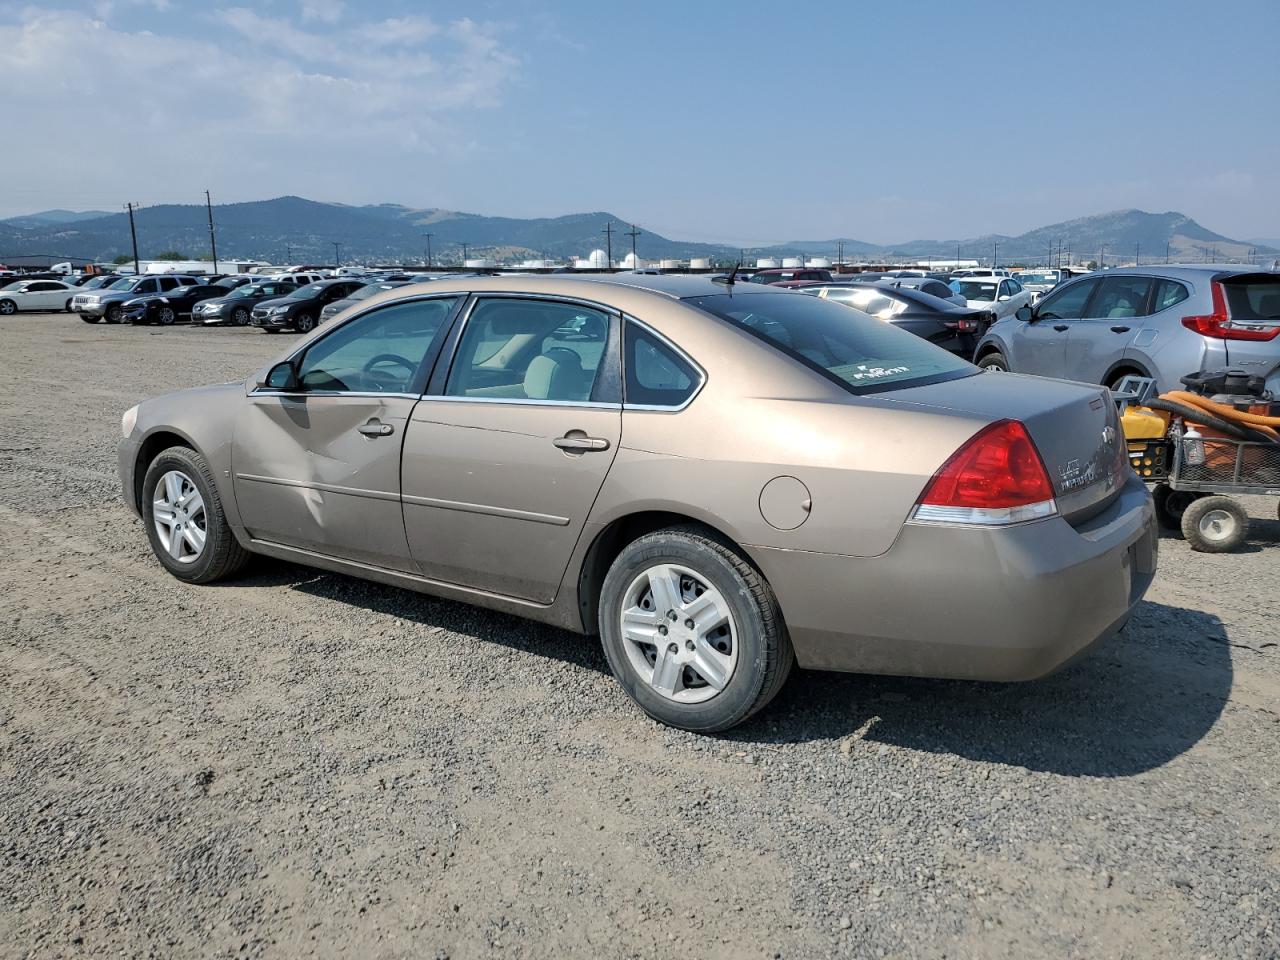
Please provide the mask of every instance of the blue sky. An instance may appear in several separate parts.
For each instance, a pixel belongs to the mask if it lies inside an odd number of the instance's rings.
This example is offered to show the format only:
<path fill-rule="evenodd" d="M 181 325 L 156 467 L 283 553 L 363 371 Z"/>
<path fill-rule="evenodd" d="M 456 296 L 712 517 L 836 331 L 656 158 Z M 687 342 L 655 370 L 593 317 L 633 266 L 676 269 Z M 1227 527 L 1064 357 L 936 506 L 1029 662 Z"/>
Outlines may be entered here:
<path fill-rule="evenodd" d="M 0 1 L 0 86 L 21 106 L 5 126 L 13 137 L 0 155 L 0 216 L 53 207 L 117 209 L 124 203 L 197 202 L 207 186 L 221 203 L 290 194 L 346 203 L 395 202 L 517 217 L 606 210 L 672 237 L 747 243 L 842 236 L 881 242 L 1019 232 L 1054 221 L 1120 208 L 1177 209 L 1234 238 L 1280 237 L 1280 57 L 1280 7 L 1274 1 L 1234 3 L 917 3 L 900 15 L 881 4 L 811 5 L 646 0 L 643 4 L 491 2 L 459 3 L 320 0 L 105 0 L 32 5 Z"/>

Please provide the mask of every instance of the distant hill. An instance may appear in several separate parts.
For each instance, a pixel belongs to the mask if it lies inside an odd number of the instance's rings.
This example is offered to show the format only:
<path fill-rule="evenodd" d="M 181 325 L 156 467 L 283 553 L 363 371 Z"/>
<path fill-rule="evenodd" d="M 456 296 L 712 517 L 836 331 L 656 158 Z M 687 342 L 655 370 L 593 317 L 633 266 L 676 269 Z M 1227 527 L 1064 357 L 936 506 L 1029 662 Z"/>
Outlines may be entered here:
<path fill-rule="evenodd" d="M 606 211 L 529 219 L 484 216 L 435 208 L 413 208 L 395 204 L 353 206 L 287 196 L 268 200 L 215 206 L 219 254 L 278 262 L 328 262 L 334 258 L 333 242 L 340 243 L 343 260 L 409 261 L 423 258 L 429 231 L 436 260 L 457 262 L 464 242 L 471 252 L 496 254 L 505 258 L 583 256 L 606 245 L 606 225 L 613 223 L 613 253 L 618 260 L 630 250 L 629 221 Z M 952 258 L 959 248 L 962 258 L 990 257 L 993 240 L 999 244 L 1000 261 L 1045 259 L 1060 240 L 1080 260 L 1094 259 L 1105 245 L 1109 258 L 1130 259 L 1138 245 L 1144 258 L 1163 258 L 1167 247 L 1172 259 L 1202 259 L 1213 253 L 1220 259 L 1243 258 L 1256 248 L 1263 255 L 1280 254 L 1279 244 L 1257 244 L 1233 240 L 1209 230 L 1182 214 L 1125 210 L 1053 224 L 1015 237 L 996 235 L 957 240 L 917 240 L 889 246 L 843 239 L 846 257 L 869 259 Z M 106 260 L 130 250 L 128 218 L 124 213 L 53 210 L 0 221 L 0 258 L 36 252 Z M 173 249 L 196 257 L 209 251 L 206 211 L 202 205 L 160 205 L 136 212 L 140 255 L 145 258 Z M 637 239 L 637 251 L 646 259 L 704 257 L 731 263 L 741 255 L 740 249 L 732 245 L 685 242 L 644 230 Z M 797 255 L 834 257 L 838 240 L 797 240 L 748 250 L 748 257 Z"/>

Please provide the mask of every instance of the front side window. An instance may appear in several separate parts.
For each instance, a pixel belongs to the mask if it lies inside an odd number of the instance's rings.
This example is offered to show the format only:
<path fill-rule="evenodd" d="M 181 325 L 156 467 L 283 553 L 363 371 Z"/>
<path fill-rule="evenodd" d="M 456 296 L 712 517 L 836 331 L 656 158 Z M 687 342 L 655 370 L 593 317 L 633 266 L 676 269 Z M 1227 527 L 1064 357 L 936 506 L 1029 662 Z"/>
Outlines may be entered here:
<path fill-rule="evenodd" d="M 409 391 L 429 350 L 456 305 L 458 298 L 443 298 L 391 305 L 371 312 L 343 325 L 310 347 L 299 364 L 298 379 L 304 391 L 405 393 Z"/>
<path fill-rule="evenodd" d="M 1094 278 L 1070 284 L 1045 296 L 1036 310 L 1037 318 L 1046 320 L 1061 319 L 1077 319 L 1081 318 L 1090 296 L 1098 281 Z"/>
<path fill-rule="evenodd" d="M 634 322 L 627 322 L 624 336 L 625 401 L 628 405 L 678 407 L 685 403 L 695 392 L 701 377 L 693 366 L 663 341 Z"/>
<path fill-rule="evenodd" d="M 763 293 L 756 295 L 725 294 L 694 298 L 683 301 L 746 331 L 855 394 L 882 392 L 976 375 L 977 369 L 962 359 L 914 335 L 850 307 L 818 298 Z"/>
<path fill-rule="evenodd" d="M 1090 317 L 1102 319 L 1122 319 L 1147 316 L 1146 306 L 1153 282 L 1151 278 L 1122 275 L 1103 278 L 1093 302 L 1088 308 Z"/>
<path fill-rule="evenodd" d="M 605 363 L 610 319 L 606 313 L 586 307 L 553 301 L 496 298 L 480 300 L 473 309 L 459 343 L 445 389 L 445 395 L 478 399 L 583 403 L 590 400 Z"/>

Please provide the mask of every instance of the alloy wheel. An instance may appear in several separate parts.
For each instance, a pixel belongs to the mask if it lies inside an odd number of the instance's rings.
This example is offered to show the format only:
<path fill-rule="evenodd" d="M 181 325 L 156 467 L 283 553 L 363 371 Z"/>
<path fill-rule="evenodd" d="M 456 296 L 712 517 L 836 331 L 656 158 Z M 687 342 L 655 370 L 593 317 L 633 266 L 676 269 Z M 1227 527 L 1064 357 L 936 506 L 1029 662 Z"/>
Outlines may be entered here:
<path fill-rule="evenodd" d="M 17 308 L 15 303 L 10 300 L 0 300 L 0 315 L 11 315 L 16 313 Z"/>
<path fill-rule="evenodd" d="M 621 632 L 628 662 L 637 675 L 660 696 L 679 703 L 702 703 L 718 695 L 728 684 L 738 663 L 737 629 L 729 606 L 722 594 L 689 568 L 672 564 L 658 564 L 637 575 L 624 595 L 620 617 Z"/>
<path fill-rule="evenodd" d="M 170 325 L 174 323 L 176 319 L 176 314 L 171 307 L 165 307 L 160 311 L 159 318 L 160 325 Z"/>
<path fill-rule="evenodd" d="M 242 308 L 233 311 L 232 318 L 234 325 L 241 326 L 246 326 L 249 322 L 250 317 L 248 311 Z"/>
<path fill-rule="evenodd" d="M 203 498 L 191 478 L 181 471 L 171 470 L 162 475 L 154 488 L 152 509 L 153 523 L 161 544 L 172 560 L 181 563 L 192 563 L 199 559 L 205 548 L 207 532 L 207 520 Z"/>

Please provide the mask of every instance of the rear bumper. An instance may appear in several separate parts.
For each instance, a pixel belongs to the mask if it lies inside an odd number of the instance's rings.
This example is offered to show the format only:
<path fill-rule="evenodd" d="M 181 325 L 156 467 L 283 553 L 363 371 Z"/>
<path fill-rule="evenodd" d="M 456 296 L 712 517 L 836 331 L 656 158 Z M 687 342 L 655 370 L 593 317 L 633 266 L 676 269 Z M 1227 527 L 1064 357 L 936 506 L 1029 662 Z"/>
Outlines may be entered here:
<path fill-rule="evenodd" d="M 991 530 L 954 526 L 907 524 L 889 552 L 871 559 L 764 548 L 752 552 L 778 596 L 800 666 L 827 670 L 996 681 L 1030 680 L 1051 673 L 1122 627 L 1154 578 L 1157 554 L 1157 530 L 1150 494 L 1134 474 L 1109 509 L 1078 529 L 1059 518 Z"/>

